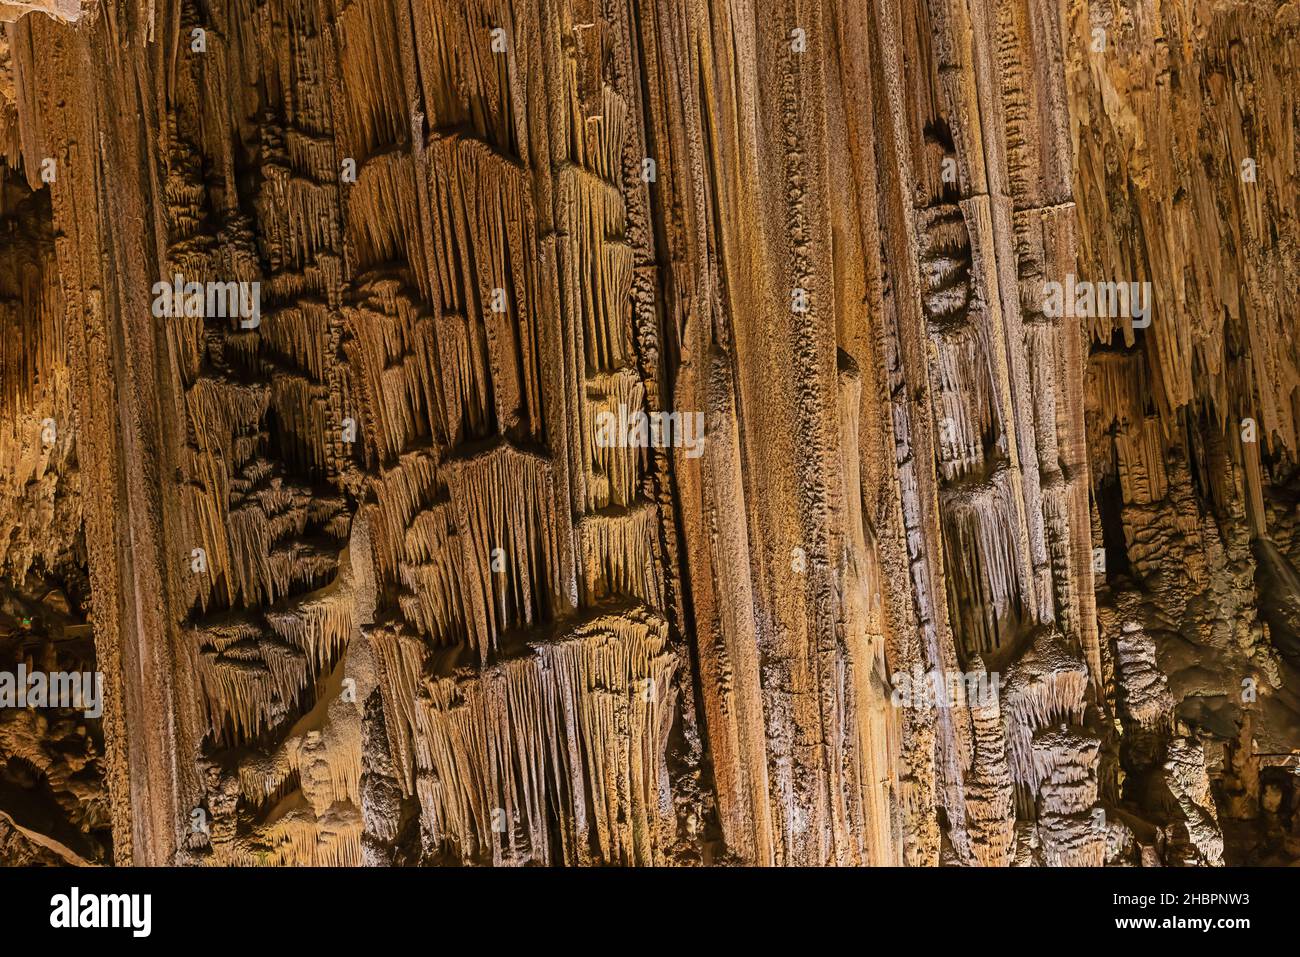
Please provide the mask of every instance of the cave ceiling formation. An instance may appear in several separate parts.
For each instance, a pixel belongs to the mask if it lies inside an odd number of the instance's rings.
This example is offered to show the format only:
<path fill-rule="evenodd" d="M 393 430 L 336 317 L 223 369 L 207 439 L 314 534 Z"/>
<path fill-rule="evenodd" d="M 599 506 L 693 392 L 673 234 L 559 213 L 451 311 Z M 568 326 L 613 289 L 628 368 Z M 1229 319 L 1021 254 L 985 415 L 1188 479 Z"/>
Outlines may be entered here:
<path fill-rule="evenodd" d="M 47 0 L 0 5 L 0 863 L 216 865 L 1220 865 L 1300 861 L 1300 354 L 1300 3 L 1271 0 L 782 0 Z M 57 677 L 85 679 L 76 694 L 55 695 Z"/>

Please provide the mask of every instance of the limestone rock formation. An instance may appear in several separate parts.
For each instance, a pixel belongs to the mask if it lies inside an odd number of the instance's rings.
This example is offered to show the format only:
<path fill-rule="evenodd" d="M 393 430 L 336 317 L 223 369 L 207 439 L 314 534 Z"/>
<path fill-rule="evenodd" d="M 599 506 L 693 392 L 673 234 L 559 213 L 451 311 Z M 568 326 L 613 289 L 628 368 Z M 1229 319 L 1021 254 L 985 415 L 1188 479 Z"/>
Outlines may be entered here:
<path fill-rule="evenodd" d="M 1293 0 L 1031 2 L 660 0 L 64 0 L 0 7 L 0 862 L 231 865 L 1216 865 L 1300 860 L 1300 354 L 1300 5 Z"/>

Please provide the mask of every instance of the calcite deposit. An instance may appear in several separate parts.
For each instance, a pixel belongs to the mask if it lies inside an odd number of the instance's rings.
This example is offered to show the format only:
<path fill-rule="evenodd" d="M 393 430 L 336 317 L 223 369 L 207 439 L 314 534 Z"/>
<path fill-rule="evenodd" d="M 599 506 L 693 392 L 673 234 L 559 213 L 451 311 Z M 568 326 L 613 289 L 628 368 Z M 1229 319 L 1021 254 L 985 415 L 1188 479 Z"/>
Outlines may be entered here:
<path fill-rule="evenodd" d="M 52 0 L 0 4 L 0 863 L 156 865 L 1214 865 L 1300 862 L 1300 4 L 1293 0 L 413 0 Z"/>

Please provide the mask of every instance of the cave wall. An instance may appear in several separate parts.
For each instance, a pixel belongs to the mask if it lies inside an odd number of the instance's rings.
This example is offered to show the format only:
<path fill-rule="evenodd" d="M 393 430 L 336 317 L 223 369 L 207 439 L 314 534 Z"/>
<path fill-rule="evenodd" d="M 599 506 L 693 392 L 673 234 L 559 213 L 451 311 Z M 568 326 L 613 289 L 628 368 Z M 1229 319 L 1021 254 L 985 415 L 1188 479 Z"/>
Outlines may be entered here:
<path fill-rule="evenodd" d="M 1300 595 L 1295 449 L 1296 9 L 1294 3 L 722 2 L 718 0 L 120 1 L 42 12 L 0 6 L 5 42 L 0 63 L 0 659 L 103 672 L 103 715 L 0 709 L 0 859 L 239 865 L 471 864 L 1066 865 L 1273 862 L 1291 856 Z M 1057 307 L 1047 289 L 1068 281 L 1152 284 L 1144 313 Z M 6 787 L 40 793 L 38 805 L 6 806 Z"/>

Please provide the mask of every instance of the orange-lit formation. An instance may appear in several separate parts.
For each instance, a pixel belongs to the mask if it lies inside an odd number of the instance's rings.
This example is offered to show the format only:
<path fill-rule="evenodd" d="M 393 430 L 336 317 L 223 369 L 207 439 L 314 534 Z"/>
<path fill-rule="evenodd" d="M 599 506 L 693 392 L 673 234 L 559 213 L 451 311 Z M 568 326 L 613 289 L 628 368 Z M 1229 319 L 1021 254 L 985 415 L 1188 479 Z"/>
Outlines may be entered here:
<path fill-rule="evenodd" d="M 1189 865 L 1286 863 L 1300 858 L 1300 471 L 1300 128 L 1300 3 L 950 0 L 241 0 L 0 3 L 0 429 L 0 862 L 220 865 Z"/>

